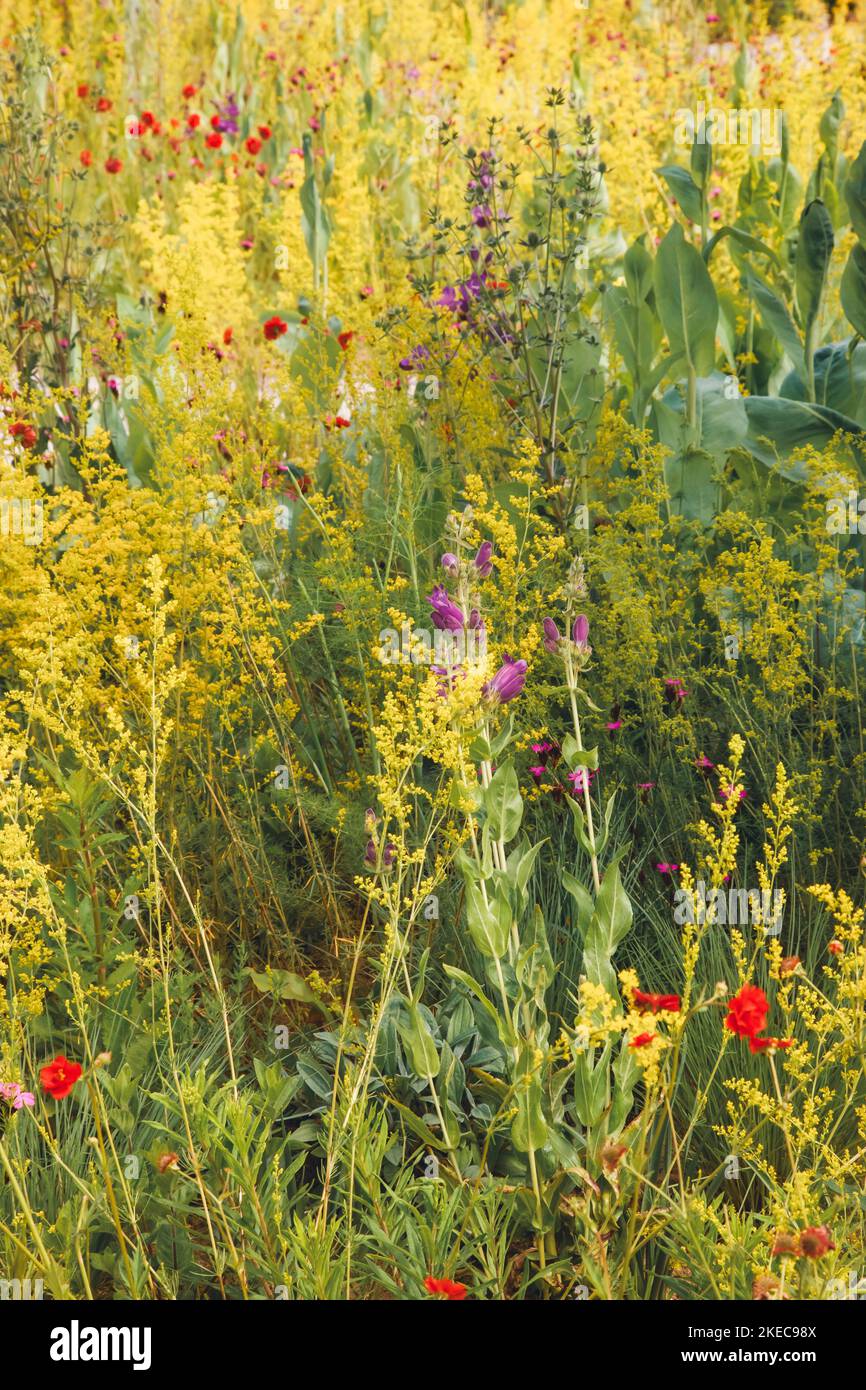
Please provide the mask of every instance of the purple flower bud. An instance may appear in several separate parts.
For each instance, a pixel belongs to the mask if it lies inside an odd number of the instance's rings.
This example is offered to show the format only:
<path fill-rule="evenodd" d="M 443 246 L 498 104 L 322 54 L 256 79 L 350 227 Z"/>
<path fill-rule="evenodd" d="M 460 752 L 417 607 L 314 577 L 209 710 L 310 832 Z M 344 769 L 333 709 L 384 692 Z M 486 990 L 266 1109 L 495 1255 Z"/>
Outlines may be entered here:
<path fill-rule="evenodd" d="M 371 867 L 376 867 L 378 854 L 377 846 L 374 840 L 370 839 L 367 844 L 365 851 L 365 863 Z M 392 842 L 387 842 L 384 847 L 382 853 L 382 867 L 386 869 L 390 868 L 393 863 L 395 855 L 395 847 Z"/>
<path fill-rule="evenodd" d="M 503 664 L 490 681 L 486 683 L 482 693 L 490 698 L 502 703 L 509 701 L 520 694 L 525 684 L 527 665 L 526 661 L 521 659 L 513 659 L 506 653 L 503 659 Z"/>
<path fill-rule="evenodd" d="M 459 563 L 458 558 L 454 553 L 448 552 L 441 556 L 441 564 L 443 568 L 450 577 L 456 578 L 459 570 Z"/>
<path fill-rule="evenodd" d="M 472 609 L 469 617 L 468 624 L 469 630 L 484 630 L 484 622 L 480 614 L 478 609 Z"/>
<path fill-rule="evenodd" d="M 573 627 L 573 640 L 576 646 L 582 651 L 587 649 L 587 642 L 589 625 L 587 617 L 581 613 L 575 620 Z"/>
<path fill-rule="evenodd" d="M 478 571 L 481 578 L 487 578 L 492 571 L 491 559 L 493 551 L 493 546 L 491 541 L 484 541 L 480 547 L 475 557 L 474 563 Z"/>
<path fill-rule="evenodd" d="M 544 619 L 543 623 L 544 639 L 544 646 L 547 651 L 553 654 L 557 652 L 560 641 L 560 634 L 554 620 L 548 617 Z"/>
<path fill-rule="evenodd" d="M 439 585 L 435 587 L 431 594 L 426 597 L 432 608 L 432 621 L 435 627 L 440 630 L 459 631 L 463 629 L 465 621 L 465 616 L 461 608 L 453 602 L 444 586 Z"/>

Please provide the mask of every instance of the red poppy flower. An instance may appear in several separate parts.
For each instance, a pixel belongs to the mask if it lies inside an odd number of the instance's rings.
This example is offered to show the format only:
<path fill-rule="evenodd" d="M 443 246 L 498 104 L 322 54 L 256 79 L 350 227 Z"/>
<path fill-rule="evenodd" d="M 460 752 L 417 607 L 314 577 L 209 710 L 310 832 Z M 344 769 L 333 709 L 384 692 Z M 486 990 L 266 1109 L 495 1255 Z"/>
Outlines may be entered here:
<path fill-rule="evenodd" d="M 112 109 L 112 101 L 105 97 L 100 97 L 96 104 L 96 108 L 97 112 L 106 112 Z"/>
<path fill-rule="evenodd" d="M 200 125 L 201 118 L 199 114 L 195 113 L 191 113 L 187 119 L 188 128 L 195 129 Z"/>
<path fill-rule="evenodd" d="M 70 1062 L 64 1055 L 60 1054 L 40 1069 L 40 1081 L 44 1090 L 56 1100 L 60 1100 L 68 1095 L 82 1075 L 82 1066 L 76 1062 Z"/>
<path fill-rule="evenodd" d="M 632 1048 L 640 1048 L 648 1045 L 654 1041 L 655 1033 L 645 1032 L 636 1036 L 629 1045 Z"/>
<path fill-rule="evenodd" d="M 93 157 L 91 152 L 89 149 L 85 149 L 80 152 L 79 160 L 82 166 L 88 168 L 91 166 Z"/>
<path fill-rule="evenodd" d="M 424 1281 L 424 1286 L 431 1295 L 440 1297 L 450 1301 L 461 1301 L 465 1299 L 468 1290 L 465 1284 L 445 1278 L 439 1279 L 427 1276 Z"/>
<path fill-rule="evenodd" d="M 83 83 L 78 85 L 77 90 L 77 96 L 81 99 L 86 99 L 89 94 L 89 84 Z"/>
<path fill-rule="evenodd" d="M 266 125 L 261 125 L 257 127 L 259 136 L 263 141 L 267 141 L 271 136 L 271 128 Z"/>
<path fill-rule="evenodd" d="M 752 1038 L 764 1029 L 769 1009 L 769 1003 L 765 994 L 759 987 L 747 984 L 730 1000 L 729 1012 L 725 1020 L 725 1026 L 731 1031 L 742 1037 Z"/>
<path fill-rule="evenodd" d="M 265 338 L 269 341 L 273 341 L 287 332 L 287 324 L 276 315 L 264 323 L 263 330 Z"/>
<path fill-rule="evenodd" d="M 828 946 L 829 953 L 835 956 L 843 953 L 844 948 L 841 942 L 837 940 L 832 940 Z"/>
<path fill-rule="evenodd" d="M 197 87 L 193 84 L 186 84 L 182 90 L 182 94 L 186 99 L 190 99 L 197 93 Z"/>
<path fill-rule="evenodd" d="M 250 136 L 245 143 L 245 148 L 250 156 L 255 157 L 260 151 L 262 142 L 255 137 Z"/>
<path fill-rule="evenodd" d="M 32 448 L 36 441 L 37 437 L 36 430 L 30 425 L 24 422 L 18 421 L 12 424 L 9 431 L 11 436 L 18 439 L 21 444 L 26 448 Z"/>
<path fill-rule="evenodd" d="M 208 135 L 205 142 L 208 147 L 215 149 L 219 149 L 222 144 L 222 135 L 218 132 L 213 132 Z"/>
<path fill-rule="evenodd" d="M 347 349 L 349 343 L 354 336 L 352 331 L 344 330 L 338 336 L 338 343 L 343 350 Z"/>
<path fill-rule="evenodd" d="M 751 1036 L 749 1040 L 750 1051 L 754 1054 L 763 1053 L 770 1049 L 786 1049 L 792 1046 L 794 1040 L 770 1037 L 766 1038 L 762 1038 Z"/>
<path fill-rule="evenodd" d="M 122 168 L 122 161 L 116 157 L 110 157 L 105 164 L 105 170 L 110 174 L 115 174 L 120 172 Z"/>
<path fill-rule="evenodd" d="M 804 1256 L 813 1259 L 819 1258 L 831 1250 L 835 1250 L 836 1246 L 826 1225 L 806 1228 L 800 1235 L 799 1243 L 801 1252 Z"/>
<path fill-rule="evenodd" d="M 150 111 L 146 111 L 141 114 L 140 123 L 144 128 L 153 128 L 156 123 L 155 118 Z"/>
<path fill-rule="evenodd" d="M 223 333 L 223 341 L 225 345 L 229 345 L 232 341 L 233 331 L 233 327 L 227 327 Z"/>
<path fill-rule="evenodd" d="M 649 993 L 645 993 L 637 989 L 633 989 L 633 997 L 635 1004 L 653 1013 L 657 1013 L 663 1010 L 673 1012 L 680 1012 L 680 999 L 678 995 L 672 994 L 665 995 Z"/>

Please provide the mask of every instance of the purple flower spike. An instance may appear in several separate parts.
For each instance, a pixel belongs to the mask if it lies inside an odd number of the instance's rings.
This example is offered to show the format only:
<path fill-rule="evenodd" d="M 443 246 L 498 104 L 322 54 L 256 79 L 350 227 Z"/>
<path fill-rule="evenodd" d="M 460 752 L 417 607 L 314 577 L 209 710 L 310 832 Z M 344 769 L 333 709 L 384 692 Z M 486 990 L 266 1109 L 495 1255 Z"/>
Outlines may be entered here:
<path fill-rule="evenodd" d="M 486 683 L 482 693 L 503 704 L 518 696 L 525 685 L 527 666 L 526 660 L 512 658 L 506 654 L 503 660 L 503 664 L 490 681 Z"/>
<path fill-rule="evenodd" d="M 560 641 L 560 634 L 554 620 L 550 618 L 545 618 L 543 622 L 544 640 L 545 649 L 552 654 L 556 654 Z"/>
<path fill-rule="evenodd" d="M 435 587 L 431 594 L 426 597 L 432 608 L 432 621 L 437 630 L 458 631 L 464 629 L 465 617 L 461 608 L 453 602 L 444 586 L 439 585 Z"/>
<path fill-rule="evenodd" d="M 578 649 L 582 651 L 588 650 L 587 638 L 588 638 L 589 623 L 587 617 L 581 613 L 575 620 L 573 627 L 573 640 Z"/>
<path fill-rule="evenodd" d="M 474 561 L 475 566 L 478 571 L 481 578 L 487 578 L 492 571 L 492 566 L 491 559 L 493 552 L 493 546 L 491 541 L 485 541 L 479 548 Z"/>

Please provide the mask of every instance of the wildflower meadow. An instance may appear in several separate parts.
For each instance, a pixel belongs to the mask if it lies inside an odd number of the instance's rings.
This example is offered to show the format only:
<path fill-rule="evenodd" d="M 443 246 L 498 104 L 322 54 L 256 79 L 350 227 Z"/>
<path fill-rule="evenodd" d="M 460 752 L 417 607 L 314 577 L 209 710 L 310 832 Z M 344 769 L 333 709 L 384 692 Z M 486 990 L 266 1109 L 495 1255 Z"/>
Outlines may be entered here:
<path fill-rule="evenodd" d="M 77 1302 L 75 1333 L 51 1358 L 86 1360 L 90 1308 L 146 1303 L 349 1302 L 568 1302 L 581 1339 L 604 1303 L 688 1308 L 692 1325 L 730 1315 L 814 1326 L 813 1306 L 866 1299 L 866 92 L 866 4 L 794 0 L 367 0 L 15 0 L 0 12 L 0 1307 Z"/>

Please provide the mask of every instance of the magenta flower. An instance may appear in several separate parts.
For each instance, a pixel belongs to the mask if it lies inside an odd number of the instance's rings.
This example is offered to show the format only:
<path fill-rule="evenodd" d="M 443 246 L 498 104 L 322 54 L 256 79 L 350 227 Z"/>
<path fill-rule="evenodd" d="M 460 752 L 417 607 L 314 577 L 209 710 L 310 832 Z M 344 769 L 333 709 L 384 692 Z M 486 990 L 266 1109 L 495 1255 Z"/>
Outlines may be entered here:
<path fill-rule="evenodd" d="M 450 551 L 441 556 L 441 564 L 450 578 L 456 578 L 459 570 L 459 566 L 458 557 Z"/>
<path fill-rule="evenodd" d="M 622 726 L 622 721 L 618 719 L 616 720 L 607 722 L 606 728 L 609 732 L 613 733 L 619 730 Z"/>
<path fill-rule="evenodd" d="M 526 661 L 521 659 L 513 659 L 506 653 L 503 659 L 503 664 L 493 677 L 484 685 L 482 693 L 497 702 L 504 703 L 518 696 L 521 692 L 525 684 L 527 665 Z"/>
<path fill-rule="evenodd" d="M 590 649 L 587 642 L 589 623 L 587 617 L 582 614 L 575 619 L 572 636 L 575 644 L 580 652 L 588 652 Z"/>
<path fill-rule="evenodd" d="M 695 760 L 695 767 L 702 771 L 709 772 L 715 767 L 714 763 L 702 754 L 701 757 Z"/>
<path fill-rule="evenodd" d="M 560 641 L 560 634 L 555 622 L 550 618 L 545 618 L 543 621 L 544 641 L 543 645 L 547 651 L 553 654 L 557 652 Z"/>
<path fill-rule="evenodd" d="M 493 544 L 489 541 L 485 541 L 479 548 L 474 560 L 474 564 L 478 571 L 481 578 L 487 578 L 492 571 L 492 566 L 491 559 L 493 551 Z"/>
<path fill-rule="evenodd" d="M 667 697 L 679 704 L 683 703 L 688 693 L 683 684 L 681 678 L 666 678 L 665 682 Z"/>
<path fill-rule="evenodd" d="M 589 771 L 583 768 L 579 768 L 568 774 L 568 779 L 573 783 L 574 789 L 577 793 L 582 793 L 590 788 L 592 781 L 596 775 L 595 770 Z"/>
<path fill-rule="evenodd" d="M 538 765 L 534 766 L 530 766 L 528 770 L 536 779 L 540 778 L 545 773 L 546 769 L 544 765 Z"/>
<path fill-rule="evenodd" d="M 34 1094 L 23 1090 L 19 1083 L 8 1082 L 0 1084 L 0 1096 L 10 1102 L 14 1110 L 20 1110 L 23 1106 L 32 1107 L 36 1104 Z"/>
<path fill-rule="evenodd" d="M 432 621 L 437 630 L 458 631 L 463 629 L 465 622 L 465 616 L 461 608 L 453 602 L 444 586 L 440 585 L 435 587 L 431 594 L 426 597 L 432 608 Z"/>
<path fill-rule="evenodd" d="M 534 743 L 531 745 L 532 751 L 541 754 L 552 751 L 553 745 L 549 742 L 545 741 L 540 743 Z"/>
<path fill-rule="evenodd" d="M 678 872 L 680 866 L 676 863 L 672 863 L 662 862 L 655 865 L 658 872 L 663 875 L 670 875 Z"/>

